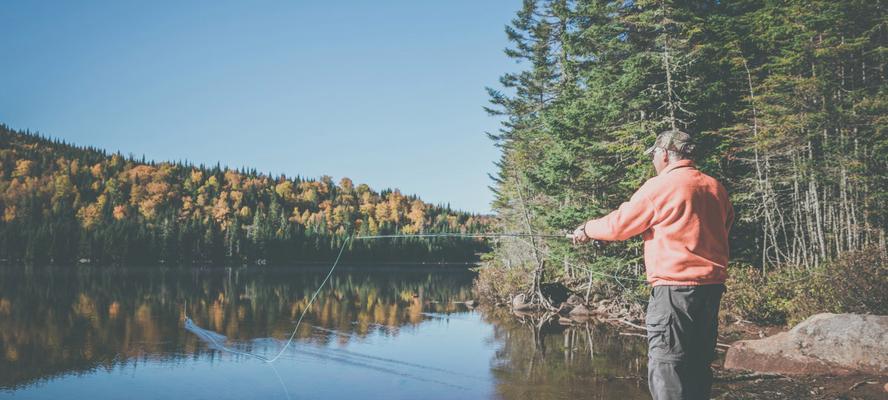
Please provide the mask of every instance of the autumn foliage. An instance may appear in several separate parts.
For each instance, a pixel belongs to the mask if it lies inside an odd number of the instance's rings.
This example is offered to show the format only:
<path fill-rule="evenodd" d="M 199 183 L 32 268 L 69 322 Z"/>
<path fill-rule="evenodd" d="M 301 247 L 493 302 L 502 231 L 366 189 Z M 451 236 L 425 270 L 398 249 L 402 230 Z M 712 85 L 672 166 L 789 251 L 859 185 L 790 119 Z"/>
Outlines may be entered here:
<path fill-rule="evenodd" d="M 348 177 L 335 182 L 328 175 L 317 179 L 290 178 L 227 168 L 140 160 L 91 148 L 81 148 L 26 132 L 18 132 L 0 124 L 0 214 L 4 220 L 0 232 L 0 257 L 7 262 L 49 263 L 61 264 L 74 262 L 115 263 L 285 263 L 304 261 L 328 261 L 348 235 L 408 234 L 438 232 L 477 232 L 485 230 L 488 218 L 429 204 L 395 190 L 374 191 L 365 184 L 355 185 Z M 448 239 L 391 239 L 378 241 L 358 241 L 350 245 L 351 255 L 363 261 L 466 261 L 484 248 L 483 242 Z"/>

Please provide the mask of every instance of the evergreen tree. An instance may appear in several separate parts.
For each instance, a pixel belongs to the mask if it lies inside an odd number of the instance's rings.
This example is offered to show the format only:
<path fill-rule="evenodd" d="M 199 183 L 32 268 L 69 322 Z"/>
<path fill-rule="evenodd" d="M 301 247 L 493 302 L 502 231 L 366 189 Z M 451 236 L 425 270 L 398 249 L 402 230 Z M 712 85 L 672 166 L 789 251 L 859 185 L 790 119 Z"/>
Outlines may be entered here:
<path fill-rule="evenodd" d="M 739 217 L 732 231 L 732 259 L 764 268 L 811 268 L 850 251 L 871 247 L 885 253 L 885 181 L 888 168 L 884 122 L 886 104 L 885 65 L 881 50 L 886 38 L 883 2 L 775 1 L 579 0 L 575 1 L 526 1 L 505 33 L 513 45 L 506 54 L 526 66 L 521 72 L 504 74 L 499 89 L 490 89 L 490 114 L 505 117 L 501 131 L 489 135 L 503 152 L 494 181 L 496 225 L 505 231 L 561 232 L 618 207 L 653 173 L 649 157 L 642 153 L 660 131 L 677 128 L 692 133 L 697 141 L 696 161 L 702 170 L 726 183 Z M 551 279 L 580 279 L 574 265 L 635 279 L 641 271 L 640 240 L 610 245 L 603 252 L 552 241 L 543 243 L 499 242 L 493 259 L 505 266 L 546 264 L 544 275 Z M 547 249 L 545 257 L 535 247 Z"/>

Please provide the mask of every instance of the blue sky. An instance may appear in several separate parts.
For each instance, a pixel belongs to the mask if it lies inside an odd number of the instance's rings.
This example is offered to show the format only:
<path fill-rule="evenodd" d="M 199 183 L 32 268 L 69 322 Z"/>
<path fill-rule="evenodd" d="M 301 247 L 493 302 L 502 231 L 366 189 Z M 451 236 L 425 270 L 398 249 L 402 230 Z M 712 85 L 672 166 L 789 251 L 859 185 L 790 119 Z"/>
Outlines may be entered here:
<path fill-rule="evenodd" d="M 516 0 L 405 1 L 298 1 L 282 2 L 174 1 L 5 1 L 0 12 L 0 52 L 4 59 L 0 76 L 0 121 L 16 129 L 28 129 L 72 142 L 158 160 L 187 160 L 198 163 L 253 167 L 260 171 L 287 175 L 348 177 L 377 189 L 395 187 L 434 203 L 450 203 L 453 207 L 476 212 L 490 212 L 489 177 L 500 154 L 483 132 L 499 129 L 499 121 L 485 114 L 482 107 L 488 103 L 484 86 L 497 86 L 500 74 L 520 68 L 501 52 L 508 44 L 503 30 L 521 4 Z"/>

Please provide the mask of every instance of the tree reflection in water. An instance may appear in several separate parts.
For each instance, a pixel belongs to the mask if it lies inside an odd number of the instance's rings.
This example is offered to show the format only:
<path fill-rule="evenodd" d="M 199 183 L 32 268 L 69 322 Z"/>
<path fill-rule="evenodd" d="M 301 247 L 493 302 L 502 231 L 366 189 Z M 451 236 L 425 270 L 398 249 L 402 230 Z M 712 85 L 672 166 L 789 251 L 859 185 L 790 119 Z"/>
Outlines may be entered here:
<path fill-rule="evenodd" d="M 481 382 L 500 398 L 604 398 L 619 392 L 624 399 L 643 398 L 643 383 L 635 379 L 644 369 L 644 342 L 636 338 L 625 338 L 606 326 L 590 323 L 568 327 L 548 319 L 509 315 L 507 310 L 482 307 L 470 313 L 459 301 L 472 299 L 472 273 L 460 269 L 399 268 L 345 269 L 337 271 L 311 307 L 299 329 L 293 356 L 308 355 L 369 368 L 435 386 L 465 389 L 464 382 Z M 275 352 L 292 331 L 293 324 L 327 271 L 308 267 L 252 269 L 72 268 L 0 268 L 0 389 L 16 392 L 64 374 L 110 371 L 119 366 L 161 362 L 176 365 L 200 359 L 213 361 L 223 356 L 183 327 L 185 313 L 200 327 L 216 332 L 246 351 Z M 438 319 L 450 323 L 489 324 L 490 337 L 465 337 L 466 341 L 488 341 L 492 359 L 488 376 L 435 366 L 434 360 L 411 362 L 347 350 L 345 345 L 365 341 L 370 335 L 395 338 L 408 332 L 422 338 L 422 323 Z M 332 349 L 329 344 L 344 345 Z"/>
<path fill-rule="evenodd" d="M 564 398 L 589 399 L 648 399 L 645 377 L 646 373 L 646 341 L 622 336 L 609 324 L 588 320 L 562 325 L 557 315 L 547 314 L 542 316 L 517 312 L 510 317 L 504 308 L 485 312 L 486 319 L 493 323 L 496 339 L 501 345 L 496 352 L 492 370 L 497 382 L 497 396 L 506 399 L 560 399 Z"/>
<path fill-rule="evenodd" d="M 146 268 L 105 269 L 73 267 L 69 268 L 3 269 L 0 283 L 0 388 L 12 388 L 61 373 L 92 370 L 99 367 L 109 369 L 118 364 L 146 359 L 169 361 L 197 356 L 216 356 L 197 338 L 183 329 L 185 311 L 199 325 L 235 340 L 269 337 L 282 338 L 292 332 L 293 320 L 303 309 L 324 275 L 316 268 L 285 269 L 193 270 Z M 470 298 L 472 275 L 463 271 L 448 272 L 439 270 L 397 268 L 372 271 L 344 270 L 334 275 L 313 305 L 296 337 L 303 342 L 325 343 L 334 340 L 345 342 L 374 333 L 397 335 L 400 329 L 422 323 L 424 311 L 448 313 L 461 309 L 453 300 Z"/>

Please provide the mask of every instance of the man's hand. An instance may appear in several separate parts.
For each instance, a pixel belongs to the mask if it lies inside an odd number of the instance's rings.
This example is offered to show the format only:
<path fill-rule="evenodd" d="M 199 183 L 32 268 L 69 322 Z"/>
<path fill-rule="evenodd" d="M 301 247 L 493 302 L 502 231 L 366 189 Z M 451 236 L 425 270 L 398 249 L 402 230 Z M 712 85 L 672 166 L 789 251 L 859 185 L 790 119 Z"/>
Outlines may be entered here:
<path fill-rule="evenodd" d="M 586 243 L 592 240 L 591 238 L 586 235 L 584 228 L 585 224 L 583 224 L 574 231 L 572 236 L 573 244 L 577 244 Z"/>
<path fill-rule="evenodd" d="M 571 236 L 573 244 L 582 244 L 592 242 L 595 248 L 599 249 L 603 249 L 606 242 L 599 240 L 594 240 L 585 233 L 585 223 L 576 229 Z"/>

